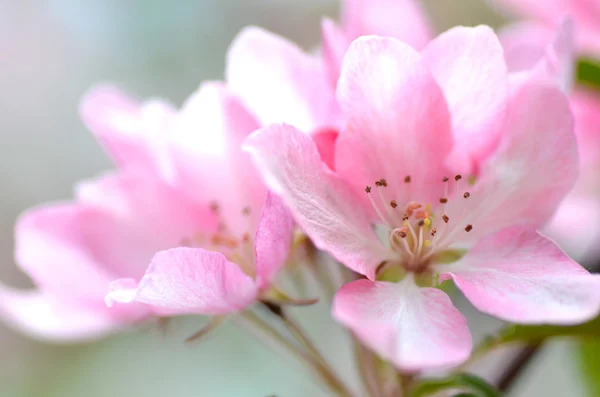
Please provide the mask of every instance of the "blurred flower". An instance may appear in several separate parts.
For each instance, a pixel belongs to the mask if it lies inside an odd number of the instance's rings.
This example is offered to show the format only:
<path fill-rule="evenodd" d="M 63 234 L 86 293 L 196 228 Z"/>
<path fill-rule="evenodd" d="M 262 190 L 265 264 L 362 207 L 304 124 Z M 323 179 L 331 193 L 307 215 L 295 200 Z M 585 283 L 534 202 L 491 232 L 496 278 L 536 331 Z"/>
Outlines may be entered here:
<path fill-rule="evenodd" d="M 550 35 L 559 27 L 566 16 L 574 20 L 576 26 L 575 41 L 578 52 L 591 56 L 600 56 L 600 16 L 600 0 L 594 0 L 493 0 L 499 5 L 503 6 L 521 16 L 534 22 L 525 22 L 522 26 L 533 31 L 541 32 L 546 30 Z M 526 35 L 523 40 L 528 40 Z"/>
<path fill-rule="evenodd" d="M 179 113 L 166 103 L 154 100 L 139 104 L 112 86 L 103 86 L 92 90 L 83 101 L 81 111 L 83 119 L 119 167 L 117 171 L 77 186 L 75 202 L 44 206 L 27 212 L 19 220 L 16 231 L 16 262 L 31 276 L 38 288 L 32 291 L 19 291 L 6 287 L 1 290 L 1 312 L 7 321 L 36 337 L 54 340 L 88 339 L 98 337 L 152 314 L 162 315 L 185 312 L 220 313 L 241 308 L 254 301 L 259 292 L 267 288 L 275 273 L 285 260 L 291 239 L 292 220 L 277 199 L 268 195 L 264 209 L 266 190 L 254 172 L 248 155 L 240 151 L 241 141 L 258 126 L 236 98 L 220 83 L 206 83 L 189 99 Z M 112 311 L 103 303 L 109 284 L 114 278 L 121 278 L 112 284 L 108 301 L 137 301 L 156 304 L 156 309 L 142 304 L 118 305 Z M 181 246 L 190 246 L 163 252 L 158 251 Z M 136 281 L 142 279 L 141 286 L 136 289 Z M 150 269 L 144 278 L 144 272 L 150 262 Z M 161 288 L 169 289 L 162 297 Z"/>
<path fill-rule="evenodd" d="M 556 245 L 535 231 L 549 219 L 577 179 L 578 157 L 571 116 L 566 97 L 538 73 L 510 79 L 500 42 L 491 29 L 481 26 L 474 28 L 455 27 L 431 41 L 421 53 L 393 38 L 363 37 L 354 41 L 345 55 L 337 88 L 337 99 L 346 124 L 335 143 L 335 171 L 323 165 L 314 141 L 297 129 L 283 123 L 267 127 L 250 136 L 246 144 L 272 190 L 283 196 L 299 223 L 318 247 L 328 251 L 345 265 L 369 278 L 345 284 L 335 297 L 333 315 L 385 359 L 406 370 L 453 365 L 465 360 L 470 354 L 471 340 L 466 321 L 443 292 L 433 287 L 440 281 L 452 278 L 467 298 L 481 311 L 512 322 L 568 324 L 582 322 L 596 315 L 600 306 L 600 280 L 566 256 Z"/>

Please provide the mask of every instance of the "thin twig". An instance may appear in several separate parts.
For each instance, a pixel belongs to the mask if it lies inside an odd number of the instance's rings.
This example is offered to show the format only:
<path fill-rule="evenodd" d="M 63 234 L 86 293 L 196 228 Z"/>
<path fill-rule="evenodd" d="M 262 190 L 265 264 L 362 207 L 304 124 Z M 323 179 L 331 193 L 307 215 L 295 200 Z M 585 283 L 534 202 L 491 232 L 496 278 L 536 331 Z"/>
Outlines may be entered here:
<path fill-rule="evenodd" d="M 531 364 L 532 360 L 540 351 L 542 347 L 542 343 L 537 343 L 532 345 L 528 345 L 521 349 L 515 357 L 503 371 L 500 376 L 497 382 L 497 387 L 500 392 L 507 392 L 512 387 L 514 383 L 522 374 L 525 369 Z"/>
<path fill-rule="evenodd" d="M 284 337 L 269 324 L 258 316 L 250 311 L 246 311 L 241 313 L 237 320 L 244 320 L 243 326 L 251 325 L 250 329 L 257 336 L 256 330 L 260 331 L 263 335 L 258 335 L 260 339 L 266 342 L 277 342 L 278 346 L 282 347 L 296 359 L 307 366 L 311 371 L 318 375 L 331 390 L 341 397 L 352 397 L 351 393 L 348 392 L 344 385 L 340 383 L 338 379 L 330 373 L 329 369 L 325 367 L 317 360 L 300 348 Z M 268 337 L 265 340 L 264 336 Z"/>

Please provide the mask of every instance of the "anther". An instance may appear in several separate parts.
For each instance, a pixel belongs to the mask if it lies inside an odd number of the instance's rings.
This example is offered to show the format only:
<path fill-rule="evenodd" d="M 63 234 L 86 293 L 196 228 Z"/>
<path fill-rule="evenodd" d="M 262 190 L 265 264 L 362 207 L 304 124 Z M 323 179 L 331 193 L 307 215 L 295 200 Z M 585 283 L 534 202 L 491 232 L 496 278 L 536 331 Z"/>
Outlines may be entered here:
<path fill-rule="evenodd" d="M 424 219 L 428 218 L 429 215 L 427 211 L 417 211 L 415 214 L 415 218 L 418 219 Z"/>
<path fill-rule="evenodd" d="M 469 192 L 465 192 L 463 195 L 463 196 L 465 199 L 470 197 L 470 193 Z"/>
<path fill-rule="evenodd" d="M 443 177 L 442 181 L 444 182 L 448 182 L 449 180 L 449 178 L 447 177 Z"/>
<path fill-rule="evenodd" d="M 403 214 L 402 221 L 407 221 L 409 218 L 408 214 L 404 213 L 406 214 Z"/>
<path fill-rule="evenodd" d="M 386 179 L 382 178 L 381 180 L 380 178 L 380 182 L 382 186 L 387 187 L 387 183 Z"/>
<path fill-rule="evenodd" d="M 426 220 L 422 219 L 418 222 L 418 226 L 422 227 L 425 223 L 425 221 Z"/>
<path fill-rule="evenodd" d="M 436 235 L 435 234 L 437 233 L 437 230 L 434 228 L 433 227 L 430 231 L 430 233 L 432 237 Z"/>
<path fill-rule="evenodd" d="M 474 227 L 470 224 L 469 224 L 465 227 L 465 231 L 468 232 L 470 232 L 473 228 Z"/>
<path fill-rule="evenodd" d="M 371 191 L 371 186 L 368 186 L 368 184 L 365 188 L 365 192 L 368 193 L 372 192 Z"/>
<path fill-rule="evenodd" d="M 449 217 L 447 215 L 443 215 L 442 218 L 445 223 L 448 223 L 449 221 Z"/>
<path fill-rule="evenodd" d="M 404 179 L 405 184 L 406 183 L 410 183 L 411 182 L 411 178 L 410 176 L 406 176 Z"/>
<path fill-rule="evenodd" d="M 390 203 L 390 206 L 395 209 L 398 205 L 396 201 L 394 200 L 393 199 Z"/>
<path fill-rule="evenodd" d="M 210 203 L 210 210 L 214 213 L 218 212 L 219 208 L 219 207 L 218 203 L 213 201 L 213 202 Z"/>
<path fill-rule="evenodd" d="M 247 216 L 251 214 L 251 208 L 247 206 L 243 208 L 242 213 L 243 215 Z"/>
<path fill-rule="evenodd" d="M 430 245 L 431 241 L 429 240 L 425 240 L 424 242 L 424 246 L 427 247 Z"/>
<path fill-rule="evenodd" d="M 408 237 L 407 236 L 407 233 L 403 231 L 401 231 L 398 233 L 399 237 L 404 238 Z"/>
<path fill-rule="evenodd" d="M 375 185 L 379 187 L 383 186 L 383 184 L 378 180 L 379 181 L 375 181 Z"/>
<path fill-rule="evenodd" d="M 439 199 L 440 203 L 445 204 L 449 201 L 448 200 L 447 198 L 441 198 Z"/>
<path fill-rule="evenodd" d="M 458 180 L 462 179 L 462 175 L 459 174 L 454 177 L 455 181 L 460 181 Z"/>
<path fill-rule="evenodd" d="M 250 234 L 248 233 L 244 233 L 242 236 L 242 241 L 245 242 L 249 242 L 250 240 Z"/>

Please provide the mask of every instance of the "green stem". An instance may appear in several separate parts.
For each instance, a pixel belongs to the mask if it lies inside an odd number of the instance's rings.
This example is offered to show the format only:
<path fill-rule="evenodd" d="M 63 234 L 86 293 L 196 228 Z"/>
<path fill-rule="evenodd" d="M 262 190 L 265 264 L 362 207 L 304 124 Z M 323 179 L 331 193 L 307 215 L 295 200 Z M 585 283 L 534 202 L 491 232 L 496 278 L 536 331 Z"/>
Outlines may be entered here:
<path fill-rule="evenodd" d="M 341 397 L 350 397 L 352 396 L 341 382 L 332 374 L 328 368 L 323 366 L 319 361 L 315 359 L 284 337 L 269 324 L 254 313 L 247 311 L 241 313 L 237 320 L 242 319 L 245 326 L 250 325 L 251 331 L 257 330 L 262 333 L 261 341 L 275 342 L 300 362 L 304 364 L 313 372 L 318 375 L 331 390 Z"/>
<path fill-rule="evenodd" d="M 352 394 L 339 378 L 337 376 L 332 368 L 316 346 L 307 334 L 295 319 L 282 309 L 281 316 L 279 316 L 285 325 L 297 341 L 303 345 L 313 357 L 322 369 L 326 372 L 328 377 L 336 384 L 343 396 L 351 396 Z"/>

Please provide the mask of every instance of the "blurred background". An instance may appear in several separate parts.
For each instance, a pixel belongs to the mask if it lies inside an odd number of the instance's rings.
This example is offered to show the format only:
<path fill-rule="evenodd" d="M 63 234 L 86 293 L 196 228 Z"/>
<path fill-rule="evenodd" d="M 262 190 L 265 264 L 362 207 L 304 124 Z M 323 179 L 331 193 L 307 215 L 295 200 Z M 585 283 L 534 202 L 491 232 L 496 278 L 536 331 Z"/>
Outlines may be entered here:
<path fill-rule="evenodd" d="M 142 97 L 162 96 L 179 105 L 204 79 L 222 79 L 227 46 L 242 27 L 251 24 L 259 25 L 289 38 L 307 49 L 314 49 L 319 41 L 320 16 L 337 17 L 339 4 L 334 0 L 180 0 L 176 2 L 162 0 L 46 0 L 0 0 L 0 56 L 2 67 L 0 75 L 0 129 L 3 143 L 0 147 L 0 179 L 2 190 L 0 205 L 0 279 L 12 285 L 27 287 L 31 283 L 15 266 L 13 258 L 13 225 L 19 212 L 42 202 L 70 199 L 73 184 L 111 167 L 110 162 L 78 119 L 78 101 L 87 88 L 97 82 L 113 81 Z M 284 397 L 324 395 L 292 361 L 282 366 L 279 357 L 231 326 L 225 326 L 211 341 L 195 346 L 184 346 L 182 340 L 198 328 L 198 320 L 184 319 L 175 323 L 165 335 L 154 329 L 144 329 L 88 345 L 72 346 L 55 346 L 32 341 L 0 325 L 0 397 L 75 396 L 265 396 L 273 394 Z M 524 380 L 517 384 L 513 396 L 585 396 L 568 343 L 560 343 L 552 346 L 537 358 Z M 432 0 L 424 2 L 439 32 L 457 24 L 501 26 L 503 19 L 480 0 Z M 349 373 L 349 356 L 342 333 L 328 318 L 327 307 L 306 308 L 301 313 L 325 350 Z M 486 329 L 487 319 L 480 315 L 481 328 Z"/>

